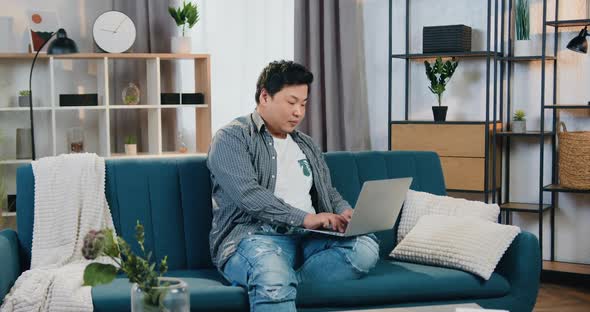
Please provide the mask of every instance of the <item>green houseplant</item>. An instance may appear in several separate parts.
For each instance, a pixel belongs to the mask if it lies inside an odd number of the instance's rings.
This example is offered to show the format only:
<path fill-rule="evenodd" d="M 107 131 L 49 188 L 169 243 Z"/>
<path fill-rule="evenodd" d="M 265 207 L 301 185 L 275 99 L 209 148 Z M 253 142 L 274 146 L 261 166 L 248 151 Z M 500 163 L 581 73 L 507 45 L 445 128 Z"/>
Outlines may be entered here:
<path fill-rule="evenodd" d="M 171 39 L 171 48 L 173 53 L 190 53 L 192 44 L 190 37 L 186 36 L 186 29 L 191 29 L 199 22 L 200 18 L 198 5 L 191 2 L 183 1 L 183 5 L 177 8 L 169 7 L 168 11 L 176 24 L 181 30 L 182 36 L 176 36 Z"/>
<path fill-rule="evenodd" d="M 446 89 L 446 86 L 453 75 L 458 65 L 458 62 L 449 60 L 443 62 L 441 57 L 437 57 L 435 62 L 432 66 L 428 61 L 424 61 L 425 67 L 426 75 L 430 82 L 429 90 L 437 96 L 438 106 L 433 106 L 432 108 L 435 121 L 445 121 L 448 107 L 446 106 L 442 106 L 442 96 Z"/>
<path fill-rule="evenodd" d="M 513 116 L 513 120 L 511 124 L 511 131 L 514 133 L 522 133 L 526 132 L 526 115 L 524 111 L 522 110 L 516 110 Z"/>
<path fill-rule="evenodd" d="M 134 285 L 131 291 L 131 305 L 132 311 L 153 311 L 188 312 L 190 308 L 190 302 L 188 298 L 188 287 L 182 280 L 163 277 L 168 270 L 167 255 L 161 260 L 156 271 L 156 262 L 152 262 L 152 252 L 146 252 L 145 243 L 144 227 L 138 221 L 135 228 L 135 237 L 142 255 L 135 254 L 127 242 L 114 234 L 112 229 L 104 229 L 99 231 L 91 230 L 85 236 L 82 251 L 84 258 L 88 260 L 94 260 L 100 257 L 107 257 L 113 264 L 98 262 L 94 262 L 86 266 L 83 277 L 85 286 L 94 286 L 111 283 L 116 277 L 119 272 L 124 273 Z"/>
<path fill-rule="evenodd" d="M 131 135 L 125 137 L 125 154 L 128 155 L 136 155 L 137 153 L 137 140 L 136 136 Z"/>
<path fill-rule="evenodd" d="M 515 24 L 516 40 L 530 40 L 530 25 L 529 0 L 517 0 L 516 5 L 516 19 Z"/>
<path fill-rule="evenodd" d="M 18 93 L 18 106 L 21 107 L 29 107 L 29 99 L 30 91 L 28 90 L 20 90 Z"/>

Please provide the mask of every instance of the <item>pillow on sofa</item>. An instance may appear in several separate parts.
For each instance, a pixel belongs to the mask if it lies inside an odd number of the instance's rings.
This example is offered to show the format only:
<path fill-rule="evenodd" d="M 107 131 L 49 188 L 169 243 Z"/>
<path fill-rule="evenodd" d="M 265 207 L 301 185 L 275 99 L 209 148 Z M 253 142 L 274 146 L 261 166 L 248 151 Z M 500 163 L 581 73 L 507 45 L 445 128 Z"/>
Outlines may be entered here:
<path fill-rule="evenodd" d="M 474 201 L 446 196 L 439 196 L 424 192 L 409 190 L 406 196 L 398 229 L 397 243 L 401 242 L 422 216 L 435 214 L 439 215 L 456 216 L 467 216 L 478 217 L 493 222 L 497 221 L 500 210 L 498 204 L 488 204 L 478 201 Z"/>
<path fill-rule="evenodd" d="M 402 242 L 389 255 L 399 260 L 452 268 L 470 272 L 479 276 L 486 280 L 489 279 L 499 261 L 516 236 L 521 232 L 519 227 L 500 224 L 473 217 L 460 217 L 437 215 L 423 216 Z"/>

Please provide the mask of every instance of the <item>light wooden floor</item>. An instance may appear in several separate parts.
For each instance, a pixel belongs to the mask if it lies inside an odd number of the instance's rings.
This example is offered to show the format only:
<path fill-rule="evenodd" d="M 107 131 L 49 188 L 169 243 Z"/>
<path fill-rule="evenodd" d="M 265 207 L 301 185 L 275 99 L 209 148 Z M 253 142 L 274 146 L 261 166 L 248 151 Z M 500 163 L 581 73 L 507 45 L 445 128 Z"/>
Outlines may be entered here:
<path fill-rule="evenodd" d="M 554 284 L 543 283 L 541 286 L 534 311 L 537 312 L 552 312 L 556 311 L 563 312 L 586 312 L 590 311 L 590 289 L 586 288 L 575 288 L 573 287 Z"/>

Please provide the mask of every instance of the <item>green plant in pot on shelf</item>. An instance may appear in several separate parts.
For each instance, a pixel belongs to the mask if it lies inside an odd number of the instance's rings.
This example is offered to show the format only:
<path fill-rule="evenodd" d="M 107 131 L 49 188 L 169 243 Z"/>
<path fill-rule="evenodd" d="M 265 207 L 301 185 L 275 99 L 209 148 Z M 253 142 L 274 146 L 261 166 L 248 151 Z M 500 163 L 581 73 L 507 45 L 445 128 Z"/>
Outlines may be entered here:
<path fill-rule="evenodd" d="M 28 90 L 20 90 L 18 93 L 18 106 L 21 107 L 29 107 L 30 100 L 29 95 L 30 97 L 30 91 Z"/>
<path fill-rule="evenodd" d="M 435 122 L 443 122 L 446 120 L 447 106 L 442 106 L 442 96 L 446 89 L 446 86 L 453 75 L 458 65 L 458 62 L 449 60 L 443 62 L 441 57 L 438 57 L 432 66 L 428 61 L 424 61 L 426 74 L 430 82 L 429 90 L 437 96 L 438 106 L 433 106 L 432 108 Z"/>
<path fill-rule="evenodd" d="M 511 131 L 514 133 L 522 133 L 526 132 L 526 115 L 524 111 L 522 110 L 516 110 L 513 116 L 513 119 L 511 125 Z"/>
<path fill-rule="evenodd" d="M 130 245 L 120 237 L 116 236 L 112 229 L 92 230 L 85 235 L 82 251 L 84 258 L 88 260 L 94 260 L 100 257 L 102 261 L 92 263 L 86 266 L 83 277 L 85 286 L 94 286 L 111 283 L 116 277 L 119 272 L 124 273 L 133 285 L 131 292 L 131 311 L 190 311 L 190 302 L 188 298 L 188 287 L 181 279 L 162 277 L 168 271 L 167 255 L 158 264 L 152 261 L 152 253 L 145 250 L 145 244 L 144 228 L 138 221 L 135 228 L 135 236 L 141 255 L 134 253 Z M 103 259 L 110 259 L 110 264 Z"/>
<path fill-rule="evenodd" d="M 137 140 L 136 136 L 131 135 L 125 137 L 125 154 L 128 155 L 137 155 Z"/>
<path fill-rule="evenodd" d="M 172 37 L 171 43 L 172 53 L 191 53 L 191 37 L 186 36 L 187 28 L 192 29 L 198 22 L 200 18 L 198 5 L 191 2 L 183 1 L 183 5 L 177 8 L 171 7 L 167 8 L 169 13 L 178 27 L 181 28 L 181 32 L 182 36 L 178 36 Z"/>

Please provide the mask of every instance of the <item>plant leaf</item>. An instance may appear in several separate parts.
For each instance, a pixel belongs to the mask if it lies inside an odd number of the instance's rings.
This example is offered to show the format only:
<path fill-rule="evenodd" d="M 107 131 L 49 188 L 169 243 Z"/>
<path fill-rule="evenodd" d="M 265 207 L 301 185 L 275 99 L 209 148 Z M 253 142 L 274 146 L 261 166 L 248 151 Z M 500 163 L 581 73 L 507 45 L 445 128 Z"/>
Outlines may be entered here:
<path fill-rule="evenodd" d="M 83 279 L 84 277 L 84 282 L 83 286 L 94 286 L 102 284 L 108 284 L 112 282 L 115 278 L 118 270 L 115 266 L 109 264 L 95 263 L 90 263 L 85 269 Z"/>
<path fill-rule="evenodd" d="M 112 229 L 106 229 L 104 233 L 105 233 L 105 238 L 103 250 L 103 253 L 111 257 L 116 258 L 120 257 L 120 252 L 118 244 L 116 243 Z"/>

